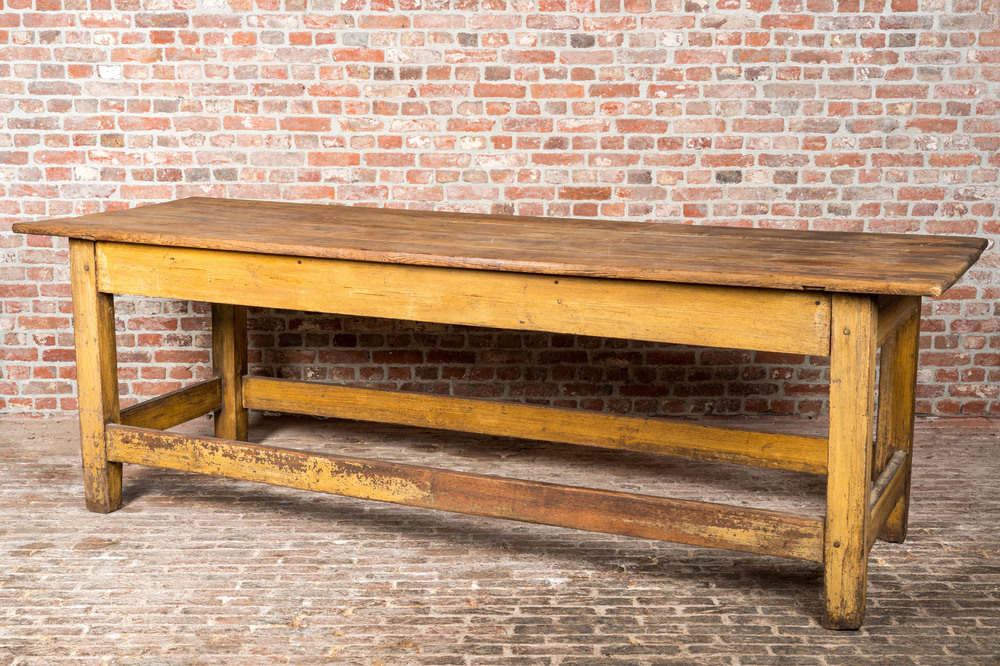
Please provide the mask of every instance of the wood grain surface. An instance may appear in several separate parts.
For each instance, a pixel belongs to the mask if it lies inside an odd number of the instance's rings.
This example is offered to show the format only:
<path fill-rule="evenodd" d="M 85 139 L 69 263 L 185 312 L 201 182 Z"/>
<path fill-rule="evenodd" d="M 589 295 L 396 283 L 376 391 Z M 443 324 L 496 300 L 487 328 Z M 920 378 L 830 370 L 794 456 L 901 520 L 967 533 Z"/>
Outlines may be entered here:
<path fill-rule="evenodd" d="M 231 305 L 212 301 L 212 357 L 214 374 L 221 379 L 220 402 L 216 409 L 214 421 L 214 429 L 216 437 L 245 441 L 247 437 L 248 425 L 248 413 L 242 402 L 242 378 L 247 372 L 247 336 L 246 307 L 239 305 Z"/>
<path fill-rule="evenodd" d="M 636 280 L 846 292 L 936 296 L 955 283 L 987 247 L 987 240 L 967 237 L 777 230 L 678 225 L 658 223 L 467 214 L 443 211 L 410 211 L 329 205 L 202 198 L 191 198 L 153 205 L 54 221 L 17 223 L 13 231 L 94 240 L 422 265 L 459 267 L 553 275 L 610 277 Z"/>
<path fill-rule="evenodd" d="M 179 470 L 346 496 L 481 516 L 485 516 L 793 558 L 822 562 L 823 529 L 821 521 L 802 515 L 721 504 L 640 495 L 334 455 L 319 454 L 209 438 L 201 438 L 111 424 L 108 428 L 108 446 L 115 461 Z"/>
<path fill-rule="evenodd" d="M 909 456 L 906 451 L 896 451 L 879 477 L 873 484 L 870 499 L 870 518 L 866 536 L 866 548 L 870 551 L 876 540 L 884 530 L 889 519 L 900 503 L 908 489 L 907 484 L 909 480 Z"/>
<path fill-rule="evenodd" d="M 890 516 L 884 523 L 880 536 L 887 541 L 900 543 L 905 540 L 907 532 L 910 490 L 916 391 L 920 337 L 919 297 L 917 298 L 913 315 L 899 326 L 886 340 L 881 349 L 880 362 L 877 430 L 873 472 L 880 475 L 891 459 L 900 451 L 906 454 L 903 472 L 901 495 Z"/>
<path fill-rule="evenodd" d="M 104 425 L 120 421 L 120 410 L 117 373 L 114 300 L 112 294 L 98 292 L 95 243 L 82 240 L 71 240 L 69 244 L 77 377 L 78 401 L 85 496 L 87 508 L 92 512 L 107 513 L 120 509 L 122 498 L 122 464 L 108 460 Z"/>
<path fill-rule="evenodd" d="M 829 352 L 831 296 L 822 293 L 753 288 L 646 282 L 606 278 L 598 279 L 380 263 L 118 243 L 98 242 L 98 286 L 102 292 L 352 315 L 613 337 L 672 343 L 824 355 Z M 216 367 L 217 374 L 226 378 L 227 369 Z"/>
<path fill-rule="evenodd" d="M 220 409 L 222 402 L 222 381 L 218 376 L 211 379 L 198 382 L 120 410 L 120 424 L 159 430 L 165 430 Z"/>
<path fill-rule="evenodd" d="M 826 606 L 823 625 L 832 629 L 858 629 L 864 620 L 866 601 L 868 553 L 867 543 L 870 521 L 871 461 L 872 457 L 877 321 L 876 298 L 844 294 L 834 296 L 830 365 L 830 391 L 827 502 L 824 545 L 825 587 Z"/>
<path fill-rule="evenodd" d="M 827 439 L 702 426 L 690 423 L 588 412 L 580 410 L 494 401 L 350 387 L 314 382 L 248 376 L 243 379 L 243 404 L 254 409 L 444 429 L 669 455 L 823 474 L 827 463 Z"/>

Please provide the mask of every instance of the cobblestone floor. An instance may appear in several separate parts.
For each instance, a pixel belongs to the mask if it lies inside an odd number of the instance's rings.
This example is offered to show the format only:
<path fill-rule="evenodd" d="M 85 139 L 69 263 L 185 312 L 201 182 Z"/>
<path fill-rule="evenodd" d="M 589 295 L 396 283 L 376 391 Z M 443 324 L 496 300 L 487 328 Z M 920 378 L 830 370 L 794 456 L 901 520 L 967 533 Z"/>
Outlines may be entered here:
<path fill-rule="evenodd" d="M 208 664 L 661 664 L 1000 664 L 1000 422 L 983 420 L 921 420 L 918 425 L 910 540 L 904 545 L 878 543 L 872 552 L 867 623 L 860 632 L 830 632 L 820 628 L 822 574 L 815 564 L 395 506 L 132 466 L 126 468 L 124 509 L 104 517 L 84 510 L 74 421 L 0 421 L 0 664 Z M 330 451 L 574 484 L 822 513 L 822 486 L 814 476 L 545 444 L 354 423 L 281 419 L 257 423 L 252 439 L 290 448 Z M 799 420 L 771 426 L 787 432 L 804 426 Z"/>

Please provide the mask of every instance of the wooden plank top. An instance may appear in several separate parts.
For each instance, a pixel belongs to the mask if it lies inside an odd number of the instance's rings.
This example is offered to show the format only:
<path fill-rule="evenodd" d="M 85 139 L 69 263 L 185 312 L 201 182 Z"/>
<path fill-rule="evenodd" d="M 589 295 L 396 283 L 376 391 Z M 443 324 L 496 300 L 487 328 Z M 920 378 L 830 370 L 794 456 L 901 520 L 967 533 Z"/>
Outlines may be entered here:
<path fill-rule="evenodd" d="M 188 198 L 170 202 L 58 220 L 14 224 L 15 232 L 118 242 L 380 262 L 468 268 L 514 272 L 785 289 L 937 296 L 956 282 L 986 249 L 987 240 L 969 237 L 778 230 L 583 219 L 530 217 L 204 198 Z"/>

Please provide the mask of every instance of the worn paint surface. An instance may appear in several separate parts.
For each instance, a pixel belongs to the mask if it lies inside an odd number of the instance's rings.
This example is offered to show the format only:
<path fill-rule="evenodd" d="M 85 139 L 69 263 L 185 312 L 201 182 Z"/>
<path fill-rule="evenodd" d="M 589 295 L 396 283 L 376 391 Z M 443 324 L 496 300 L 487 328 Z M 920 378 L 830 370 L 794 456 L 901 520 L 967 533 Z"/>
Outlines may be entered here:
<path fill-rule="evenodd" d="M 406 265 L 190 248 L 172 248 L 166 256 L 159 246 L 105 242 L 97 247 L 102 273 L 101 288 L 109 292 L 332 313 L 562 333 L 578 333 L 641 340 L 808 354 L 826 354 L 829 350 L 830 295 L 787 290 L 601 278 L 563 277 L 432 266 Z"/>
<path fill-rule="evenodd" d="M 219 409 L 221 399 L 220 378 L 212 378 L 171 392 L 121 410 L 120 419 L 121 424 L 158 430 L 164 430 L 210 413 Z"/>
<path fill-rule="evenodd" d="M 99 292 L 97 286 L 98 277 L 94 242 L 72 239 L 70 243 L 70 269 L 74 307 L 73 314 L 81 446 L 86 503 L 91 511 L 106 513 L 116 510 L 121 506 L 122 478 L 122 464 L 109 461 L 105 436 L 105 424 L 118 421 L 120 417 L 117 371 L 114 301 L 112 295 Z"/>
<path fill-rule="evenodd" d="M 273 411 L 421 426 L 486 434 L 522 437 L 589 446 L 605 447 L 818 473 L 826 472 L 826 438 L 743 431 L 661 420 L 588 413 L 583 411 L 361 388 L 259 377 L 246 377 L 244 381 L 244 400 L 249 408 Z"/>
<path fill-rule="evenodd" d="M 870 494 L 876 361 L 877 308 L 873 297 L 837 294 L 834 298 L 832 330 L 828 482 L 824 561 L 825 565 L 826 626 L 835 629 L 858 629 L 863 621 L 866 607 L 868 556 L 867 539 L 870 516 Z"/>
<path fill-rule="evenodd" d="M 206 438 L 199 438 L 121 426 L 110 426 L 109 439 L 113 457 L 124 462 L 171 468 L 310 490 L 468 514 L 497 517 L 604 532 L 717 547 L 817 561 L 822 559 L 822 521 L 792 514 L 686 500 L 671 499 L 374 461 L 335 457 Z"/>
<path fill-rule="evenodd" d="M 873 475 L 879 473 L 896 452 L 905 452 L 907 456 L 902 473 L 900 496 L 881 530 L 880 536 L 886 540 L 899 543 L 905 540 L 907 534 L 912 461 L 917 371 L 920 340 L 920 314 L 915 314 L 897 327 L 886 339 L 881 351 L 880 361 L 878 419 Z M 919 309 L 919 298 L 915 304 Z"/>

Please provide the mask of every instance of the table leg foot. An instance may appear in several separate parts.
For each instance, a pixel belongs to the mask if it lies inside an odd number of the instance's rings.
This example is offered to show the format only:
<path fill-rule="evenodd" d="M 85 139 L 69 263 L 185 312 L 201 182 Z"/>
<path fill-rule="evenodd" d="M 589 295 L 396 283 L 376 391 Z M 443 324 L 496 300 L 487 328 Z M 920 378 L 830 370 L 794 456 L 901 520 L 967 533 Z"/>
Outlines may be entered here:
<path fill-rule="evenodd" d="M 85 503 L 88 510 L 95 513 L 110 513 L 122 507 L 122 465 L 118 463 L 107 463 L 102 469 L 84 468 Z"/>
<path fill-rule="evenodd" d="M 860 612 L 856 611 L 852 612 L 842 613 L 835 615 L 828 612 L 824 615 L 822 622 L 823 627 L 830 630 L 845 630 L 852 631 L 860 629 L 864 619 L 864 608 L 862 604 Z"/>

